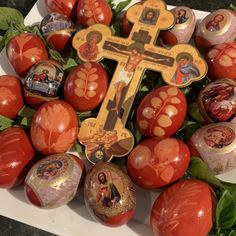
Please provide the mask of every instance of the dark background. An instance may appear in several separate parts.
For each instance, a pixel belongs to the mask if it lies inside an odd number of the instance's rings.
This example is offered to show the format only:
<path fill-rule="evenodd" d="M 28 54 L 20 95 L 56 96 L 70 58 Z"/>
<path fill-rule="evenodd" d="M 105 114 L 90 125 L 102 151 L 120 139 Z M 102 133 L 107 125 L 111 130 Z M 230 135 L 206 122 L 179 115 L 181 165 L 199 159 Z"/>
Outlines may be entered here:
<path fill-rule="evenodd" d="M 52 236 L 52 234 L 36 229 L 27 225 L 22 224 L 4 217 L 0 216 L 0 235 L 3 236 Z M 236 0 L 180 0 L 167 0 L 166 2 L 167 4 L 180 6 L 182 5 L 190 7 L 193 9 L 196 9 L 206 11 L 211 11 L 222 8 L 226 8 L 232 3 L 236 5 Z M 36 0 L 0 0 L 0 6 L 5 6 L 17 8 L 19 10 L 24 14 L 24 17 L 28 13 L 34 4 L 35 4 Z"/>

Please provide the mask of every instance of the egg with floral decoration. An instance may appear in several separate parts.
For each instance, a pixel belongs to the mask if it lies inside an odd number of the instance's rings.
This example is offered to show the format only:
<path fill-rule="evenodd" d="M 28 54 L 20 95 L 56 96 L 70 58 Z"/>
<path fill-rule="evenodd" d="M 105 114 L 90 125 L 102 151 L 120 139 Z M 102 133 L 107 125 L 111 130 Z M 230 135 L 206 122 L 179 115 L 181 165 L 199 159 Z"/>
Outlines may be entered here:
<path fill-rule="evenodd" d="M 85 178 L 84 187 L 84 197 L 86 206 L 92 216 L 98 221 L 104 225 L 112 227 L 120 226 L 126 223 L 133 217 L 136 205 L 136 193 L 132 182 L 128 176 L 124 173 L 122 169 L 114 164 L 107 162 L 99 163 L 93 166 L 93 167 L 87 174 Z"/>
<path fill-rule="evenodd" d="M 31 106 L 37 108 L 45 102 L 55 100 L 59 98 L 59 94 L 64 74 L 62 66 L 57 62 L 53 60 L 45 60 L 39 62 L 32 67 L 23 81 L 24 87 L 24 94 L 26 102 Z"/>
<path fill-rule="evenodd" d="M 45 102 L 36 112 L 33 117 L 30 130 L 31 138 L 32 142 L 34 146 L 40 153 L 44 155 L 48 155 L 58 153 L 63 153 L 69 150 L 73 145 L 77 137 L 78 133 L 78 122 L 76 113 L 72 106 L 66 102 L 61 100 L 57 100 L 53 101 Z"/>
<path fill-rule="evenodd" d="M 236 36 L 235 26 L 236 24 L 236 13 L 230 10 L 224 9 L 220 9 L 215 11 L 214 11 L 205 17 L 196 28 L 195 36 L 194 38 L 196 47 L 201 51 L 204 52 L 208 51 L 210 48 L 216 45 L 224 43 L 232 42 L 235 40 Z"/>
<path fill-rule="evenodd" d="M 236 113 L 236 82 L 233 80 L 225 79 L 223 80 L 219 80 L 212 82 L 202 89 L 198 97 L 198 104 L 201 115 L 205 118 L 206 121 L 211 122 L 231 122 L 235 123 L 236 121 L 235 117 Z"/>
<path fill-rule="evenodd" d="M 64 88 L 64 94 L 65 100 L 69 102 L 77 111 L 89 111 L 95 109 L 102 101 L 106 93 L 108 85 L 108 77 L 106 71 L 99 63 L 92 62 L 88 62 L 80 65 L 74 68 L 69 74 L 65 81 Z"/>
<path fill-rule="evenodd" d="M 148 137 L 153 137 L 155 136 L 161 138 L 168 137 L 176 133 L 183 123 L 186 115 L 187 107 L 186 99 L 184 95 L 181 90 L 174 86 L 164 86 L 154 90 L 144 97 L 138 107 L 136 115 L 136 122 L 141 133 Z"/>
<path fill-rule="evenodd" d="M 236 140 L 235 136 L 236 130 L 236 125 L 232 123 L 228 122 L 218 122 L 220 123 L 211 124 L 203 127 L 199 129 L 193 134 L 188 143 L 188 145 L 190 148 L 192 155 L 197 156 L 202 158 L 209 168 L 217 178 L 223 181 L 236 184 Z"/>
<path fill-rule="evenodd" d="M 165 138 L 161 140 L 155 137 L 146 140 L 138 144 L 133 150 L 130 154 L 128 158 L 127 167 L 129 175 L 135 184 L 147 189 L 153 189 L 162 187 L 174 182 L 182 177 L 187 169 L 190 161 L 190 152 L 187 145 L 180 140 L 175 138 Z"/>
<path fill-rule="evenodd" d="M 70 46 L 70 41 L 71 37 L 75 31 L 75 28 L 73 22 L 66 16 L 59 13 L 54 12 L 45 16 L 41 22 L 40 27 L 44 37 L 49 45 L 54 49 L 58 51 L 62 51 L 68 46 Z"/>
<path fill-rule="evenodd" d="M 74 198 L 77 192 L 80 183 L 84 168 L 83 162 L 76 156 L 66 153 L 61 154 L 57 154 L 45 157 L 34 165 L 29 172 L 26 177 L 24 185 L 24 189 L 25 195 L 29 201 L 31 203 L 39 208 L 50 209 L 59 207 L 68 203 Z"/>
<path fill-rule="evenodd" d="M 223 79 L 230 79 L 235 80 L 236 78 L 236 42 L 229 42 L 231 43 L 227 43 L 219 44 L 210 49 L 206 55 L 205 58 L 208 65 L 208 75 L 212 80 Z"/>
<path fill-rule="evenodd" d="M 112 19 L 112 12 L 111 8 L 106 0 L 80 0 L 78 1 L 77 12 L 77 19 L 80 24 L 86 27 L 96 24 L 104 24 L 109 26 Z"/>
<path fill-rule="evenodd" d="M 160 32 L 160 37 L 162 45 L 166 47 L 170 47 L 173 46 L 178 43 L 188 43 L 191 38 L 195 28 L 196 22 L 196 17 L 192 9 L 189 8 L 184 6 L 181 6 L 174 8 L 170 11 L 175 15 L 176 19 L 175 26 L 169 30 Z"/>

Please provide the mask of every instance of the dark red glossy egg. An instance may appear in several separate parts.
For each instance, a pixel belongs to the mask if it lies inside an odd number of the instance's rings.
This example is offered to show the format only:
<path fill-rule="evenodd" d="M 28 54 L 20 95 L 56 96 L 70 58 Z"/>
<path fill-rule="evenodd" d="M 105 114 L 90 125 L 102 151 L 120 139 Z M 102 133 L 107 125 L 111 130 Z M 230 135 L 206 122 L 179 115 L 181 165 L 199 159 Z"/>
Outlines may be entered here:
<path fill-rule="evenodd" d="M 210 50 L 209 51 L 206 55 L 205 58 L 208 65 L 208 74 L 211 79 L 236 79 L 236 42 L 233 42 L 229 43 L 225 43 L 217 45 Z"/>
<path fill-rule="evenodd" d="M 9 128 L 0 133 L 0 188 L 11 188 L 16 186 L 22 183 L 26 175 L 28 170 L 29 170 L 33 163 L 33 158 L 35 154 L 34 150 L 25 132 L 22 128 Z"/>
<path fill-rule="evenodd" d="M 77 116 L 75 111 L 67 102 L 60 100 L 56 100 L 54 101 L 46 102 L 38 109 L 33 118 L 31 126 L 31 139 L 34 146 L 38 151 L 45 155 L 53 154 L 58 153 L 62 153 L 68 151 L 74 143 L 77 137 L 78 133 L 78 125 Z"/>
<path fill-rule="evenodd" d="M 67 101 L 78 111 L 89 111 L 97 107 L 101 102 L 106 94 L 108 83 L 108 79 L 107 74 L 104 68 L 98 63 L 89 62 L 80 65 L 74 68 L 70 73 L 67 78 L 65 82 L 64 89 L 64 96 Z"/>
<path fill-rule="evenodd" d="M 100 23 L 103 24 L 110 25 L 110 24 L 112 17 L 112 11 L 109 5 L 106 0 L 79 0 L 77 8 L 77 16 L 78 22 L 84 26 L 89 26 Z"/>
<path fill-rule="evenodd" d="M 31 67 L 39 61 L 48 59 L 48 55 L 47 50 L 42 40 L 37 36 L 33 34 L 27 33 L 21 33 L 12 38 L 7 45 L 7 56 L 16 73 L 20 76 L 22 77 L 26 76 L 27 73 Z"/>
<path fill-rule="evenodd" d="M 184 121 L 186 115 L 187 107 L 186 99 L 184 95 L 181 90 L 176 87 L 172 86 L 164 86 L 150 92 L 142 101 L 139 105 L 137 110 L 136 119 L 137 124 L 141 133 L 148 137 L 153 137 L 155 136 L 161 138 L 168 137 L 174 134 L 181 126 Z"/>
<path fill-rule="evenodd" d="M 22 108 L 24 104 L 22 96 L 21 85 L 20 81 L 17 77 L 8 75 L 3 75 L 1 76 L 0 77 L 0 115 L 13 119 L 17 116 L 18 111 Z"/>
<path fill-rule="evenodd" d="M 211 229 L 213 224 L 213 220 L 214 209 L 213 204 L 214 206 L 215 199 L 210 186 L 203 182 L 195 179 L 188 179 L 177 182 L 170 187 L 163 191 L 159 197 L 156 200 L 152 208 L 151 217 L 151 224 L 154 236 L 200 236 L 207 236 Z"/>
<path fill-rule="evenodd" d="M 70 18 L 73 19 L 76 17 L 76 8 L 78 0 L 44 0 L 46 8 L 50 13 L 52 12 L 56 12 L 65 15 Z"/>
<path fill-rule="evenodd" d="M 144 188 L 150 189 L 157 188 L 167 185 L 181 178 L 184 174 L 189 164 L 190 160 L 190 152 L 186 144 L 179 140 L 174 138 L 167 138 L 160 140 L 157 138 L 152 138 L 144 141 L 136 146 L 130 154 L 128 160 L 127 166 L 129 175 L 134 182 L 138 185 Z"/>

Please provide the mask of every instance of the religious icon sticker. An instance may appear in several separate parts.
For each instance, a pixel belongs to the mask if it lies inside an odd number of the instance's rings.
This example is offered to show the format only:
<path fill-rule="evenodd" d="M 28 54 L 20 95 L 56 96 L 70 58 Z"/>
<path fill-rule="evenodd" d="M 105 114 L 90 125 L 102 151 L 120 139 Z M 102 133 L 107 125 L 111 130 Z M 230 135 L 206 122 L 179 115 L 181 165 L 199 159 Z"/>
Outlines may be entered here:
<path fill-rule="evenodd" d="M 135 190 L 131 181 L 127 175 L 117 166 L 111 163 L 97 163 L 90 171 L 86 176 L 85 180 L 84 189 L 84 197 L 86 206 L 92 215 L 99 221 L 103 224 L 110 226 L 118 226 L 127 223 L 129 219 L 133 216 L 135 210 L 136 204 L 136 195 Z"/>
<path fill-rule="evenodd" d="M 208 125 L 201 128 L 194 133 L 190 140 L 190 147 L 196 151 L 206 163 L 216 176 L 218 178 L 223 181 L 232 183 L 236 183 L 236 157 L 235 153 L 236 145 L 236 138 L 235 134 L 236 130 L 236 125 L 232 123 L 223 122 L 219 122 L 219 123 Z"/>
<path fill-rule="evenodd" d="M 56 97 L 58 96 L 64 74 L 63 70 L 60 64 L 57 63 L 51 60 L 45 60 L 39 62 L 32 67 L 24 80 L 24 88 L 34 94 L 43 96 L 48 97 Z"/>
<path fill-rule="evenodd" d="M 68 154 L 56 154 L 47 157 L 35 164 L 29 172 L 25 180 L 25 192 L 27 197 L 31 203 L 41 208 L 55 208 L 66 204 L 73 199 L 77 191 L 78 186 L 83 172 L 84 166 L 82 161 L 78 157 Z"/>
<path fill-rule="evenodd" d="M 202 90 L 199 95 L 198 102 L 200 109 L 201 114 L 202 114 L 207 121 L 214 122 L 222 122 L 226 121 L 235 123 L 236 101 L 236 85 L 235 81 L 231 80 L 219 80 L 209 84 L 204 88 Z"/>
<path fill-rule="evenodd" d="M 113 36 L 110 28 L 105 25 L 95 25 L 80 31 L 73 37 L 73 45 L 81 59 L 86 62 L 93 61 L 98 61 L 104 58 L 110 59 L 118 62 L 107 93 L 101 106 L 100 111 L 96 119 L 88 119 L 83 122 L 78 137 L 79 141 L 86 146 L 86 157 L 93 163 L 111 160 L 114 155 L 120 157 L 128 154 L 132 149 L 134 142 L 132 134 L 124 127 L 129 114 L 131 107 L 146 69 L 161 72 L 164 80 L 168 84 L 180 87 L 186 87 L 194 81 L 201 80 L 205 75 L 207 71 L 207 66 L 204 60 L 200 56 L 197 50 L 192 46 L 183 44 L 174 46 L 171 50 L 164 49 L 155 45 L 160 30 L 165 29 L 169 29 L 174 23 L 175 19 L 172 13 L 166 10 L 165 2 L 153 0 L 147 0 L 142 5 L 138 4 L 131 7 L 127 12 L 127 18 L 133 25 L 132 30 L 128 38 L 122 38 Z"/>

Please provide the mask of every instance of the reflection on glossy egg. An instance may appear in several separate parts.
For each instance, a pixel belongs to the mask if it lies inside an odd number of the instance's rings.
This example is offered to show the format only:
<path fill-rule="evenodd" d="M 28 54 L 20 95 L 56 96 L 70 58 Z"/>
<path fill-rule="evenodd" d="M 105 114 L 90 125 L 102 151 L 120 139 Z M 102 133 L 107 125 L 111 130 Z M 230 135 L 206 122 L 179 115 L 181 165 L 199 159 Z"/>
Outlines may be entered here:
<path fill-rule="evenodd" d="M 113 227 L 118 226 L 125 224 L 133 217 L 136 205 L 136 195 L 134 187 L 130 179 L 119 167 L 114 164 L 110 163 L 99 163 L 94 166 L 88 173 L 85 179 L 84 188 L 84 197 L 86 206 L 89 211 L 93 217 L 101 223 L 105 225 Z"/>

